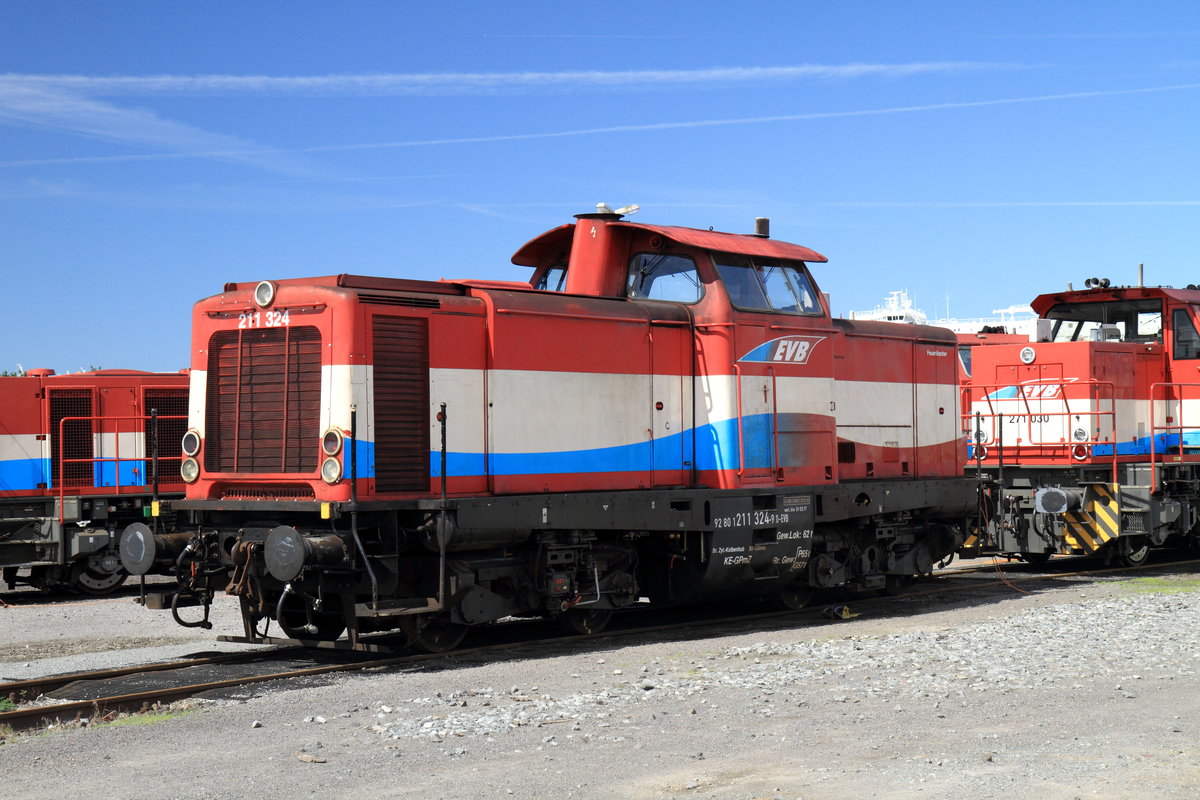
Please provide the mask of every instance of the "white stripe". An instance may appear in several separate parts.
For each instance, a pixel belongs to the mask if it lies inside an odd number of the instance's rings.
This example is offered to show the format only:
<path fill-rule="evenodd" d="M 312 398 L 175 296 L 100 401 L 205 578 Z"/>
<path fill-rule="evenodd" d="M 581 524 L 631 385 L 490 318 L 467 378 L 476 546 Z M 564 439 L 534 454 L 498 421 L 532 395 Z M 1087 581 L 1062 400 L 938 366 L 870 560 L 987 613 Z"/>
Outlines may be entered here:
<path fill-rule="evenodd" d="M 99 433 L 93 435 L 93 452 L 95 458 L 120 458 L 121 460 L 145 458 L 144 432 Z"/>
<path fill-rule="evenodd" d="M 9 434 L 0 436 L 0 461 L 38 459 L 42 459 L 46 457 L 44 450 L 44 441 L 39 441 L 36 434 Z"/>
<path fill-rule="evenodd" d="M 188 423 L 189 427 L 195 429 L 203 439 L 205 435 L 205 409 L 207 385 L 207 370 L 192 369 L 190 373 Z"/>
<path fill-rule="evenodd" d="M 358 438 L 362 441 L 374 441 L 374 417 L 372 399 L 373 366 L 368 365 L 323 365 L 321 371 L 320 430 L 312 433 L 315 438 L 332 426 L 347 432 L 351 430 L 350 408 L 353 403 L 357 407 L 356 420 Z"/>
<path fill-rule="evenodd" d="M 484 370 L 467 369 L 430 369 L 429 417 L 431 450 L 440 450 L 440 424 L 437 419 L 441 402 L 447 403 L 447 451 L 462 453 L 482 453 L 485 448 L 484 429 L 489 410 L 486 406 Z"/>
<path fill-rule="evenodd" d="M 493 370 L 489 372 L 490 429 L 490 453 L 561 452 L 611 447 L 643 442 L 652 438 L 650 427 L 653 423 L 650 376 L 644 375 Z"/>

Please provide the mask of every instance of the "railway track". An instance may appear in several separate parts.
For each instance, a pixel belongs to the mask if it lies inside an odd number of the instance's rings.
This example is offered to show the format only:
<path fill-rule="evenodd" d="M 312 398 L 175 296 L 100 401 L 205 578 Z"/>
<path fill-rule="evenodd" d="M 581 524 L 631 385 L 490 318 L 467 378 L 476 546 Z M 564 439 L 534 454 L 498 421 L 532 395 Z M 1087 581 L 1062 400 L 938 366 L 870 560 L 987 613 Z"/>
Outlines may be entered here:
<path fill-rule="evenodd" d="M 526 637 L 454 650 L 450 653 L 405 654 L 367 659 L 360 653 L 287 647 L 262 652 L 224 654 L 187 660 L 47 677 L 0 684 L 0 696 L 17 703 L 50 694 L 69 695 L 58 702 L 43 705 L 27 703 L 0 713 L 0 735 L 86 719 L 90 723 L 106 721 L 122 713 L 144 712 L 180 700 L 244 686 L 346 672 L 393 669 L 415 666 L 433 660 L 460 659 L 529 647 L 560 647 L 639 635 L 681 632 L 697 628 L 756 625 L 773 620 L 808 622 L 840 617 L 837 605 L 791 610 L 761 612 L 657 624 L 636 624 L 637 613 L 625 615 L 626 627 L 595 634 L 563 634 L 533 638 Z M 1049 572 L 1044 571 L 957 582 L 963 577 L 995 570 L 992 564 L 940 571 L 922 588 L 914 588 L 902 596 L 911 601 L 958 592 L 1049 581 L 1066 578 L 1128 574 L 1200 564 L 1198 559 L 1131 566 Z M 847 600 L 866 616 L 878 610 L 896 611 L 896 598 L 861 596 Z M 311 663 L 316 658 L 332 659 L 333 663 Z M 127 690 L 137 684 L 165 684 Z M 87 695 L 76 700 L 72 694 Z"/>

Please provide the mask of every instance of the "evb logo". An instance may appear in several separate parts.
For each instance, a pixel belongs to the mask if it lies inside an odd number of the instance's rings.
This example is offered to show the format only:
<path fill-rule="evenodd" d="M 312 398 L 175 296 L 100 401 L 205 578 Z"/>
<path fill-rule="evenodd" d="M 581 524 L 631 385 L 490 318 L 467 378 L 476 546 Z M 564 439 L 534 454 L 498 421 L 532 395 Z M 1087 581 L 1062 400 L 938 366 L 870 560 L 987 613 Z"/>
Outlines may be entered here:
<path fill-rule="evenodd" d="M 814 350 L 825 337 L 803 336 L 787 336 L 767 341 L 751 350 L 739 359 L 740 362 L 781 363 L 800 365 L 807 364 Z"/>

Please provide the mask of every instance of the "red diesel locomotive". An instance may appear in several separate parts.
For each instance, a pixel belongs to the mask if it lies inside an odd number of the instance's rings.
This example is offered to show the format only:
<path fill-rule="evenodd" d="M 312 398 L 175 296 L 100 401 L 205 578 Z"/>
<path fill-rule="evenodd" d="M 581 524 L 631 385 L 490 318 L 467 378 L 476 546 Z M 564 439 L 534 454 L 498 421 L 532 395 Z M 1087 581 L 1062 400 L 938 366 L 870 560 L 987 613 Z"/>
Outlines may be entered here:
<path fill-rule="evenodd" d="M 986 485 L 982 511 L 963 553 L 992 552 L 1018 554 L 1031 561 L 1044 561 L 1054 554 L 1094 554 L 1135 566 L 1145 560 L 1151 548 L 1173 540 L 1199 551 L 1200 483 L 1200 289 L 1111 285 L 1107 279 L 1088 279 L 1085 289 L 1042 294 L 1031 303 L 1041 319 L 1035 341 L 985 342 L 970 348 L 970 376 L 964 379 L 964 429 L 973 439 L 969 473 L 979 473 Z"/>
<path fill-rule="evenodd" d="M 145 515 L 159 490 L 167 497 L 182 497 L 183 482 L 179 474 L 178 440 L 186 429 L 188 384 L 186 373 L 160 374 L 119 369 L 56 376 L 52 370 L 35 369 L 20 377 L 0 377 L 0 574 L 10 589 L 22 582 L 46 589 L 70 588 L 90 594 L 106 594 L 121 585 L 127 576 L 117 557 L 117 539 L 122 528 Z M 162 445 L 161 474 L 155 474 L 156 441 Z"/>
<path fill-rule="evenodd" d="M 421 281 L 348 275 L 236 284 L 194 306 L 190 426 L 183 438 L 185 499 L 168 505 L 188 520 L 177 534 L 155 535 L 145 523 L 129 526 L 120 544 L 123 563 L 134 573 L 173 562 L 185 584 L 172 607 L 199 600 L 206 607 L 217 590 L 239 596 L 245 641 L 266 641 L 271 620 L 291 639 L 324 640 L 381 629 L 402 629 L 414 645 L 435 651 L 455 646 L 468 628 L 508 616 L 553 615 L 579 631 L 597 631 L 615 610 L 637 603 L 673 604 L 718 597 L 769 595 L 786 606 L 802 606 L 815 586 L 898 589 L 958 548 L 975 505 L 975 482 L 963 475 L 965 445 L 959 423 L 956 340 L 948 330 L 834 319 L 807 266 L 827 260 L 808 248 L 770 239 L 764 222 L 752 236 L 634 223 L 602 206 L 526 243 L 512 260 L 533 270 L 529 282 Z"/>

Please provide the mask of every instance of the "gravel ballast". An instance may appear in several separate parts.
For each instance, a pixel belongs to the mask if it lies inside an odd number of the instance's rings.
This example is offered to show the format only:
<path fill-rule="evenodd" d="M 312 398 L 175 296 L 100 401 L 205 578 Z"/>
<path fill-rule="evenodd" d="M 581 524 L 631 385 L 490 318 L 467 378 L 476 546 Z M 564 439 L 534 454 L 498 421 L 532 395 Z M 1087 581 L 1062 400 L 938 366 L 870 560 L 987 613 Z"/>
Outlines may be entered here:
<path fill-rule="evenodd" d="M 769 798 L 921 797 L 1191 798 L 1200 793 L 1200 752 L 1194 742 L 1199 702 L 1193 687 L 1200 651 L 1200 596 L 1194 578 L 1066 584 L 1029 595 L 1011 594 L 928 612 L 697 638 L 596 640 L 585 645 L 434 661 L 419 671 L 356 675 L 243 691 L 246 698 L 191 702 L 186 709 L 136 724 L 74 728 L 12 739 L 0 748 L 0 771 L 19 780 L 0 783 L 0 797 L 65 797 L 90 784 L 130 798 L 288 797 Z M 27 619 L 6 629 L 51 640 L 101 639 L 104 611 L 124 620 L 129 600 L 93 604 L 95 621 L 78 631 L 47 607 L 0 608 L 0 621 Z M 196 636 L 171 647 L 211 646 L 213 633 L 161 628 L 170 616 L 134 608 L 136 620 L 120 623 L 118 637 Z M 34 659 L 18 670 L 47 675 L 47 662 Z M 157 652 L 140 648 L 120 651 L 153 659 Z M 0 663 L 5 678 L 18 669 L 12 660 Z M 231 612 L 216 621 L 233 626 Z"/>

